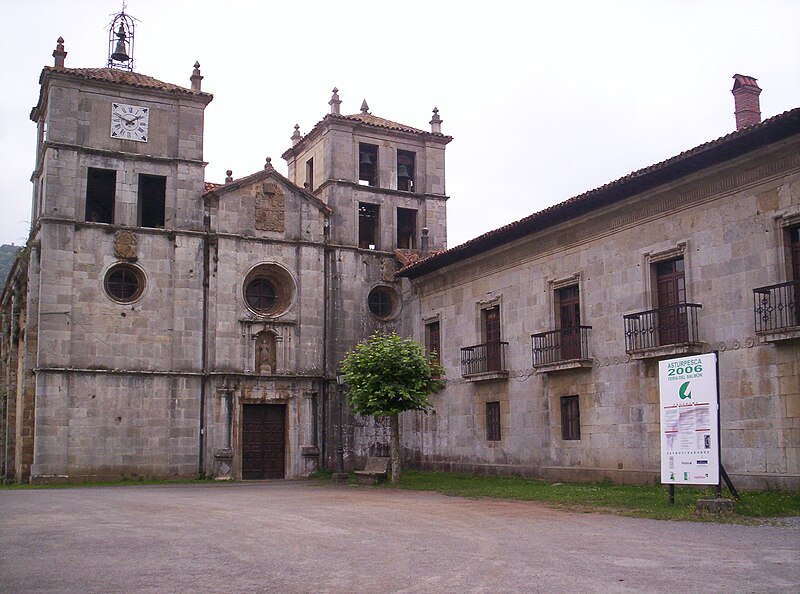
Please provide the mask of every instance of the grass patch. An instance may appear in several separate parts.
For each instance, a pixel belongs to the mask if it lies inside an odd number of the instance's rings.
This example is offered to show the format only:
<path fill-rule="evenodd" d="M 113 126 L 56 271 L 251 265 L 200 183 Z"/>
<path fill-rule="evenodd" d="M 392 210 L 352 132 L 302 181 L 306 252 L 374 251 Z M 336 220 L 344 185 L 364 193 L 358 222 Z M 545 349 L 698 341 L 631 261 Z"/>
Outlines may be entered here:
<path fill-rule="evenodd" d="M 667 486 L 645 486 L 617 485 L 609 482 L 595 483 L 552 483 L 539 479 L 519 477 L 488 477 L 457 473 L 404 470 L 399 487 L 403 489 L 434 491 L 447 495 L 476 498 L 493 498 L 540 502 L 556 507 L 580 511 L 605 511 L 628 516 L 658 519 L 693 520 L 717 519 L 717 516 L 698 516 L 695 512 L 695 504 L 698 499 L 715 497 L 715 490 L 692 487 L 675 487 L 675 505 L 669 505 Z M 735 503 L 735 513 L 724 518 L 730 521 L 746 521 L 750 519 L 800 515 L 800 494 L 777 492 L 740 492 L 742 500 Z"/>

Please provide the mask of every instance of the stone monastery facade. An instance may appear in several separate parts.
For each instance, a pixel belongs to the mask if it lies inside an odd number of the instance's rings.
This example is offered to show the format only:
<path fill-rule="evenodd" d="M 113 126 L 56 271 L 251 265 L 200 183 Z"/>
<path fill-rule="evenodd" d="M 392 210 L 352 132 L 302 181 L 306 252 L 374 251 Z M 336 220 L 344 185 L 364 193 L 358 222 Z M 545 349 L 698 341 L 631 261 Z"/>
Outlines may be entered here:
<path fill-rule="evenodd" d="M 31 236 L 0 294 L 0 395 L 2 399 L 0 458 L 4 478 L 32 482 L 138 477 L 292 478 L 333 465 L 341 436 L 347 468 L 361 467 L 367 454 L 383 453 L 389 443 L 385 424 L 341 412 L 334 373 L 348 350 L 375 331 L 396 330 L 425 344 L 447 369 L 447 387 L 433 398 L 433 412 L 403 415 L 404 457 L 415 466 L 584 480 L 606 478 L 622 482 L 653 482 L 659 469 L 658 360 L 679 354 L 719 352 L 723 462 L 737 486 L 798 488 L 800 434 L 800 299 L 800 108 L 761 122 L 755 79 L 736 75 L 738 131 L 448 250 L 446 242 L 445 136 L 435 108 L 428 132 L 376 117 L 364 102 L 359 114 L 343 115 L 335 88 L 328 113 L 307 135 L 295 130 L 284 176 L 267 160 L 263 170 L 218 184 L 204 180 L 203 113 L 213 96 L 203 91 L 197 64 L 188 89 L 115 68 L 67 68 L 61 42 L 53 66 L 42 70 L 40 99 L 30 115 L 38 130 Z"/>

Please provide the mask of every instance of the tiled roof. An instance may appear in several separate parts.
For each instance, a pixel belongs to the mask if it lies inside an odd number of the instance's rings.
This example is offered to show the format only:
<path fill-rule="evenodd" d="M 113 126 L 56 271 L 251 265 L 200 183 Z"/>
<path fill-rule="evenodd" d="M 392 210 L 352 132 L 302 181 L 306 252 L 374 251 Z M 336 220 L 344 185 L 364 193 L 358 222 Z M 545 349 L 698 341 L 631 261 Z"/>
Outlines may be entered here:
<path fill-rule="evenodd" d="M 401 124 L 367 113 L 360 113 L 351 115 L 337 116 L 352 121 L 357 121 L 371 125 L 388 129 L 419 134 L 426 134 L 426 131 Z M 334 113 L 333 117 L 337 117 Z"/>
<path fill-rule="evenodd" d="M 47 73 L 57 73 L 88 80 L 109 82 L 128 85 L 140 88 L 153 89 L 165 91 L 212 98 L 211 94 L 160 81 L 152 77 L 138 73 L 125 70 L 105 68 L 70 68 L 45 66 L 40 77 L 40 82 Z"/>
<path fill-rule="evenodd" d="M 351 115 L 331 114 L 326 114 L 323 119 L 316 123 L 309 133 L 306 134 L 293 146 L 288 149 L 283 153 L 282 157 L 286 159 L 297 151 L 309 137 L 313 136 L 316 131 L 326 122 L 333 120 L 343 120 L 365 124 L 389 130 L 436 137 L 443 139 L 448 144 L 452 139 L 452 137 L 441 133 L 435 133 L 426 131 L 408 126 L 367 113 L 360 113 Z"/>
<path fill-rule="evenodd" d="M 751 151 L 800 133 L 800 106 L 752 126 L 747 127 L 679 154 L 669 159 L 636 171 L 600 187 L 569 199 L 477 237 L 462 244 L 409 265 L 399 271 L 397 275 L 415 278 L 494 248 L 616 202 L 706 168 L 738 157 Z"/>
<path fill-rule="evenodd" d="M 204 182 L 204 192 L 209 192 L 223 185 L 223 184 L 216 183 L 212 182 Z"/>

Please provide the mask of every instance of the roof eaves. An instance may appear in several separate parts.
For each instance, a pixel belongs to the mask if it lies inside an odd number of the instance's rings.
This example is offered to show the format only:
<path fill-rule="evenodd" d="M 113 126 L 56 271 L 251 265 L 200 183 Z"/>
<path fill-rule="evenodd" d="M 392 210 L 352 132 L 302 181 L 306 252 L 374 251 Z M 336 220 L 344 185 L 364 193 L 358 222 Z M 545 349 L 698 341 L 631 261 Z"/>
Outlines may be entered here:
<path fill-rule="evenodd" d="M 415 278 L 520 238 L 530 233 L 607 205 L 712 165 L 730 160 L 766 144 L 800 133 L 800 108 L 795 108 L 757 124 L 692 148 L 666 160 L 633 172 L 616 180 L 481 235 L 460 245 L 421 260 L 398 271 L 397 276 Z"/>

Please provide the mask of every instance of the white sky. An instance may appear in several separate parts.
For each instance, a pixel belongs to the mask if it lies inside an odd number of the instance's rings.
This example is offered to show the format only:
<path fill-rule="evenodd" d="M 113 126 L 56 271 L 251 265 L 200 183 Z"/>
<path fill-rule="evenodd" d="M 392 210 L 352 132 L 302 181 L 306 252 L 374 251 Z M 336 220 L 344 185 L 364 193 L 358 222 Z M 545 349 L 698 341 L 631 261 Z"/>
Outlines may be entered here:
<path fill-rule="evenodd" d="M 738 0 L 490 2 L 452 1 L 309 0 L 284 2 L 127 0 L 127 12 L 138 19 L 135 52 L 137 71 L 167 82 L 188 86 L 194 60 L 201 62 L 203 89 L 216 95 L 206 111 L 205 152 L 207 181 L 222 182 L 229 168 L 237 179 L 261 169 L 266 156 L 285 174 L 284 153 L 296 122 L 304 134 L 327 113 L 332 87 L 339 87 L 343 114 L 357 113 L 364 97 L 375 115 L 429 131 L 432 107 L 439 107 L 443 132 L 456 138 L 447 148 L 448 242 L 451 246 L 735 130 L 731 76 L 737 72 L 758 78 L 764 119 L 800 105 L 800 0 Z M 0 0 L 0 61 L 5 85 L 0 96 L 0 201 L 0 243 L 25 243 L 30 214 L 30 175 L 34 167 L 35 127 L 28 116 L 38 97 L 38 79 L 42 66 L 54 64 L 51 54 L 59 35 L 65 37 L 67 67 L 104 67 L 107 57 L 107 24 L 122 2 L 93 0 Z"/>

